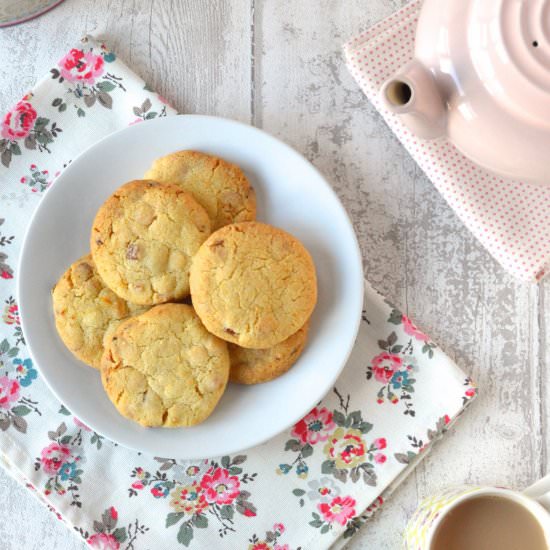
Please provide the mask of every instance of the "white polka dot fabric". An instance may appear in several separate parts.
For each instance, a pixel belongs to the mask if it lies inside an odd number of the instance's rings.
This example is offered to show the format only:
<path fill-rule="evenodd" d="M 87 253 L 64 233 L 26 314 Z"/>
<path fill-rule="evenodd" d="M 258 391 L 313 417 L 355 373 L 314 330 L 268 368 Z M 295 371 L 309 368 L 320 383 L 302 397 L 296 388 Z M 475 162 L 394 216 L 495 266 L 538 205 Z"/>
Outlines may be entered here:
<path fill-rule="evenodd" d="M 550 186 L 540 186 L 500 178 L 474 164 L 459 152 L 449 141 L 442 139 L 431 141 L 419 139 L 393 114 L 386 109 L 379 98 L 379 90 L 384 81 L 413 58 L 416 26 L 422 2 L 414 0 L 405 7 L 346 44 L 344 48 L 348 67 L 368 98 L 382 115 L 392 130 L 463 222 L 507 271 L 525 281 L 540 281 L 550 269 Z"/>

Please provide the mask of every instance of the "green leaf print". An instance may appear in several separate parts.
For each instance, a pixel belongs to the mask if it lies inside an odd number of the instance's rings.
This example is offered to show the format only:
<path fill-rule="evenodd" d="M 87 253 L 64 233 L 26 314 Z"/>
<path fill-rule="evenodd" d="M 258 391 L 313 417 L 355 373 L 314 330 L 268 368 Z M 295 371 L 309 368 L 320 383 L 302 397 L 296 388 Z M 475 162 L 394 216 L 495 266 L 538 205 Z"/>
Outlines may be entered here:
<path fill-rule="evenodd" d="M 169 527 L 175 524 L 181 520 L 185 515 L 185 513 L 183 512 L 178 512 L 176 513 L 169 513 L 166 518 L 166 522 L 164 526 Z"/>
<path fill-rule="evenodd" d="M 193 538 L 193 528 L 188 521 L 182 524 L 178 532 L 177 541 L 187 547 L 188 547 L 191 542 Z"/>
<path fill-rule="evenodd" d="M 24 405 L 19 405 L 17 406 L 12 408 L 11 411 L 14 415 L 21 416 L 19 417 L 28 415 L 31 411 L 31 409 Z"/>

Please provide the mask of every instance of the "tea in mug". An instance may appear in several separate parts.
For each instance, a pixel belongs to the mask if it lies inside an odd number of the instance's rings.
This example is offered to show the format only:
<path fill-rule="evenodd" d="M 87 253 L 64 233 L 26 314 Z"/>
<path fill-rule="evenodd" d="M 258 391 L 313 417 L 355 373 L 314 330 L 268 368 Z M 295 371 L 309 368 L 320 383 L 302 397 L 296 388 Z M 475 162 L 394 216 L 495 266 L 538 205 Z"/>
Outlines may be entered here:
<path fill-rule="evenodd" d="M 431 550 L 549 550 L 544 531 L 533 514 L 521 505 L 510 499 L 494 496 L 481 496 L 463 501 L 446 514 L 437 528 L 431 546 Z"/>

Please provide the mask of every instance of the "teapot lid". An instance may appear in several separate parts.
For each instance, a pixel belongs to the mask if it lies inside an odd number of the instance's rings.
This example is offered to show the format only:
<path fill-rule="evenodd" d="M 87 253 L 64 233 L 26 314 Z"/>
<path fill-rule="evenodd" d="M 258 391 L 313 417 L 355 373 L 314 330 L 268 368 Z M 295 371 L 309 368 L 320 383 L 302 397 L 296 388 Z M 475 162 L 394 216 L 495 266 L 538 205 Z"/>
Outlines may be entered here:
<path fill-rule="evenodd" d="M 497 101 L 505 103 L 508 110 L 514 111 L 519 118 L 530 118 L 539 125 L 550 126 L 550 0 L 473 0 L 470 4 L 470 12 L 468 24 L 468 48 L 475 70 L 489 92 Z"/>

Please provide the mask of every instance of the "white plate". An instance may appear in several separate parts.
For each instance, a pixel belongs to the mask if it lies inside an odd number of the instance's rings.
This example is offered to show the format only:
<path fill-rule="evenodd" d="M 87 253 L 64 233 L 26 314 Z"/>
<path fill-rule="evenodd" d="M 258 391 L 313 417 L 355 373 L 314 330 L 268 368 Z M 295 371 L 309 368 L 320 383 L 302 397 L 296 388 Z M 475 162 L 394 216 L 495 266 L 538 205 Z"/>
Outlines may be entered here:
<path fill-rule="evenodd" d="M 260 130 L 234 121 L 206 116 L 185 115 L 154 120 L 127 128 L 109 136 L 90 148 L 70 164 L 42 199 L 30 223 L 21 253 L 18 282 L 18 295 L 24 333 L 30 353 L 51 390 L 76 416 L 99 433 L 124 446 L 156 455 L 183 458 L 201 458 L 233 453 L 266 441 L 299 420 L 329 391 L 349 356 L 358 330 L 363 298 L 363 277 L 359 247 L 347 214 L 330 186 L 311 164 L 291 148 Z M 220 156 L 241 166 L 256 190 L 258 206 L 258 219 L 278 226 L 300 238 L 313 256 L 318 274 L 319 300 L 313 315 L 308 346 L 297 363 L 288 373 L 269 383 L 247 387 L 230 384 L 214 413 L 200 426 L 176 429 L 144 428 L 120 416 L 103 391 L 98 372 L 77 361 L 65 347 L 56 332 L 52 310 L 51 289 L 66 268 L 88 250 L 90 228 L 97 209 L 114 190 L 126 181 L 140 178 L 155 158 L 180 149 L 194 149 Z"/>

